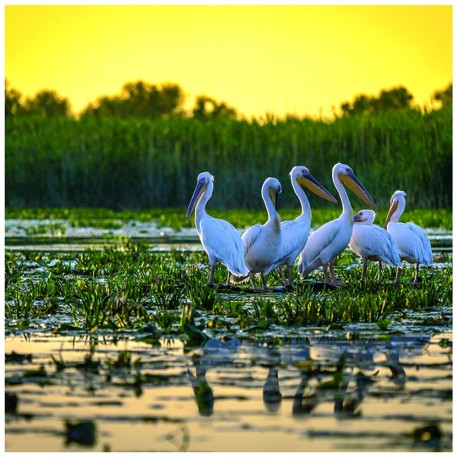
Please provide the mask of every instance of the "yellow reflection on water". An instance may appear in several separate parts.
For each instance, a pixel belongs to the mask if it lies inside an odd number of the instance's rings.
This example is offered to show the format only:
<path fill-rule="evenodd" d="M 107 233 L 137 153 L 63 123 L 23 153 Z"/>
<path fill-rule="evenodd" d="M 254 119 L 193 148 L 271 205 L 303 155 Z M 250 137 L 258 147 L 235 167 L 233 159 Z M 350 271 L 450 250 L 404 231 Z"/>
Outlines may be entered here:
<path fill-rule="evenodd" d="M 6 416 L 6 451 L 223 451 L 374 451 L 388 448 L 394 451 L 410 451 L 414 449 L 409 433 L 427 419 L 440 419 L 446 449 L 451 446 L 452 404 L 446 393 L 452 389 L 451 367 L 449 350 L 436 345 L 441 338 L 451 339 L 451 332 L 435 337 L 428 349 L 411 358 L 401 356 L 399 361 L 406 371 L 406 386 L 394 385 L 391 372 L 380 354 L 374 358 L 375 367 L 361 369 L 367 377 L 373 375 L 374 384 L 370 384 L 354 415 L 345 418 L 335 415 L 336 392 L 320 393 L 319 401 L 310 412 L 295 410 L 301 379 L 301 371 L 293 365 L 279 362 L 276 371 L 270 372 L 268 367 L 256 361 L 258 348 L 245 346 L 237 353 L 234 364 L 223 358 L 224 364 L 207 364 L 205 379 L 214 398 L 213 410 L 210 416 L 200 416 L 196 398 L 187 370 L 196 373 L 195 358 L 203 357 L 199 349 L 187 354 L 179 340 L 157 348 L 129 340 L 115 342 L 111 339 L 98 338 L 98 344 L 78 337 L 31 337 L 29 341 L 21 337 L 7 338 L 5 342 L 6 353 L 32 354 L 32 362 L 6 364 L 6 379 L 43 365 L 53 384 L 40 385 L 32 380 L 17 385 L 7 384 L 7 392 L 15 392 L 19 397 L 18 412 Z M 114 360 L 120 351 L 131 351 L 134 359 L 139 357 L 143 363 L 140 370 L 143 376 L 150 377 L 138 394 L 131 384 L 133 370 L 114 372 L 109 381 L 104 378 L 108 372 L 100 370 L 98 374 L 72 368 L 57 372 L 50 356 L 61 357 L 66 363 L 82 361 L 92 348 L 94 361 Z M 66 419 L 95 421 L 97 442 L 90 447 L 75 443 L 67 444 L 63 425 Z M 263 393 L 267 377 L 279 374 L 272 386 L 282 393 L 274 408 L 266 406 Z M 320 381 L 311 377 L 303 390 L 304 403 L 317 393 L 319 383 L 330 378 L 325 373 Z M 355 393 L 357 368 L 346 371 L 350 378 L 348 394 Z M 162 383 L 166 375 L 170 384 Z M 423 391 L 431 394 L 420 395 Z"/>

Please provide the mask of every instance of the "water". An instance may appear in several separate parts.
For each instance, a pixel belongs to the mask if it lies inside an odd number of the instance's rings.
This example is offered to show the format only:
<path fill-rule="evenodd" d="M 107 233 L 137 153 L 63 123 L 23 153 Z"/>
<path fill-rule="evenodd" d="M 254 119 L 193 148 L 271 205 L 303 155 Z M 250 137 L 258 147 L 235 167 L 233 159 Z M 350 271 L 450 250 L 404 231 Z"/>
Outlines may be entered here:
<path fill-rule="evenodd" d="M 30 219 L 26 220 L 8 219 L 5 223 L 5 245 L 8 250 L 50 251 L 81 251 L 88 248 L 98 249 L 127 240 L 134 242 L 142 242 L 150 244 L 155 251 L 166 251 L 171 249 L 202 250 L 195 228 L 183 228 L 179 230 L 163 227 L 159 227 L 153 222 L 147 222 L 131 221 L 127 223 L 119 223 L 119 228 L 72 227 L 67 220 Z M 452 249 L 452 231 L 429 229 L 425 230 L 431 241 L 433 249 L 451 255 Z M 240 229 L 241 234 L 245 229 Z"/>
<path fill-rule="evenodd" d="M 20 331 L 9 328 L 5 337 L 5 388 L 6 394 L 5 451 L 39 451 L 215 451 L 302 451 L 452 451 L 452 311 L 450 307 L 436 307 L 429 312 L 432 325 L 424 326 L 426 315 L 401 310 L 402 320 L 394 320 L 388 331 L 383 331 L 374 324 L 357 323 L 336 329 L 320 327 L 291 328 L 274 326 L 254 333 L 241 330 L 230 336 L 208 332 L 209 340 L 200 347 L 193 347 L 184 339 L 152 339 L 148 332 L 93 333 L 89 335 L 71 331 L 54 334 L 49 329 L 57 328 L 44 320 L 42 326 Z M 73 251 L 98 248 L 128 240 L 149 243 L 152 250 L 167 251 L 171 249 L 201 250 L 194 228 L 177 232 L 150 224 L 132 222 L 117 229 L 69 228 L 64 221 L 6 220 L 6 250 Z M 428 231 L 436 258 L 450 262 L 452 241 L 451 232 Z"/>
<path fill-rule="evenodd" d="M 183 342 L 162 340 L 153 345 L 140 341 L 141 337 L 22 335 L 6 336 L 6 392 L 18 396 L 18 410 L 6 414 L 6 451 L 326 451 L 450 451 L 452 446 L 452 389 L 451 332 L 447 329 L 433 336 L 423 333 L 377 336 L 360 325 L 337 332 L 315 329 L 276 330 L 277 344 L 256 342 L 240 338 L 209 340 L 202 348 L 187 348 Z M 64 423 L 69 420 L 75 423 L 90 422 L 92 434 L 69 433 Z M 115 366 L 121 352 L 128 352 L 130 364 Z M 12 354 L 28 355 L 20 361 Z M 59 368 L 51 357 L 62 363 Z M 359 337 L 349 339 L 349 332 Z"/>

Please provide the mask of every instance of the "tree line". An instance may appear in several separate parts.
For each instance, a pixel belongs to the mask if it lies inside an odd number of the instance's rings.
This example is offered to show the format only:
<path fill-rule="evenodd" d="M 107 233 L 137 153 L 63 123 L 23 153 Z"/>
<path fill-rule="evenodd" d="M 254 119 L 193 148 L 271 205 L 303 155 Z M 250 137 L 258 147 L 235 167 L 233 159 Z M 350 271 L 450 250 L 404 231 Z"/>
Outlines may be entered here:
<path fill-rule="evenodd" d="M 204 95 L 197 96 L 193 107 L 189 114 L 185 110 L 185 92 L 178 84 L 166 83 L 159 85 L 149 83 L 142 81 L 124 83 L 119 94 L 112 96 L 102 96 L 87 105 L 81 113 L 80 117 L 91 116 L 98 117 L 133 118 L 160 119 L 174 117 L 190 117 L 203 121 L 215 119 L 240 119 L 244 117 L 225 102 L 220 102 L 211 97 Z M 5 89 L 5 115 L 6 119 L 16 116 L 37 116 L 42 118 L 65 117 L 72 117 L 70 100 L 53 90 L 41 90 L 31 97 L 23 97 L 20 91 L 14 88 L 6 80 Z M 392 110 L 418 109 L 413 105 L 413 95 L 403 86 L 381 90 L 378 96 L 359 94 L 351 101 L 340 103 L 341 115 L 346 116 L 372 115 Z M 452 105 L 452 83 L 444 90 L 438 90 L 433 94 L 432 99 L 440 107 Z"/>
<path fill-rule="evenodd" d="M 88 104 L 79 117 L 93 116 L 98 117 L 106 116 L 126 119 L 132 117 L 154 119 L 173 117 L 183 117 L 190 116 L 184 111 L 185 93 L 178 84 L 166 83 L 159 85 L 149 83 L 142 81 L 124 83 L 119 94 L 112 96 L 101 96 L 95 101 Z M 72 117 L 70 100 L 53 90 L 41 90 L 33 96 L 24 98 L 20 91 L 10 86 L 6 80 L 5 89 L 5 115 L 7 119 L 16 116 L 36 116 L 44 118 L 65 117 Z M 221 119 L 236 119 L 238 114 L 235 109 L 206 95 L 200 95 L 196 97 L 194 106 L 191 111 L 191 117 L 202 120 Z"/>

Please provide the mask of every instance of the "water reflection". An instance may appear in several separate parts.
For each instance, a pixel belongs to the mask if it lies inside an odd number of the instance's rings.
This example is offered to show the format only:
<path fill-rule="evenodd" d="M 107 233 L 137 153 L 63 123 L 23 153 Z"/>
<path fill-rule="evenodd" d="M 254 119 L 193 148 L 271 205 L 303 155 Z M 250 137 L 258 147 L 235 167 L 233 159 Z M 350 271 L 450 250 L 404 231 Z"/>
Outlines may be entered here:
<path fill-rule="evenodd" d="M 332 403 L 334 416 L 340 419 L 362 415 L 361 405 L 370 392 L 371 388 L 387 381 L 397 390 L 404 390 L 407 380 L 407 374 L 403 364 L 408 364 L 408 360 L 422 355 L 430 340 L 430 336 L 399 336 L 393 335 L 387 340 L 368 339 L 355 341 L 323 336 L 318 338 L 294 339 L 284 346 L 264 346 L 248 347 L 235 338 L 226 341 L 218 340 L 210 340 L 192 354 L 193 370 L 188 368 L 187 372 L 200 416 L 212 416 L 215 410 L 215 394 L 207 378 L 208 371 L 219 371 L 223 368 L 237 367 L 237 361 L 242 353 L 254 354 L 258 365 L 266 370 L 265 379 L 262 385 L 262 399 L 266 412 L 275 413 L 280 410 L 283 400 L 280 371 L 288 370 L 287 382 L 289 387 L 293 378 L 296 387 L 292 400 L 291 416 L 298 417 L 310 415 L 320 403 Z M 383 367 L 390 372 L 381 373 Z M 296 375 L 290 375 L 294 370 Z"/>
<path fill-rule="evenodd" d="M 430 447 L 441 450 L 451 450 L 451 414 L 452 392 L 451 333 L 432 337 L 428 334 L 404 335 L 370 333 L 362 335 L 340 332 L 308 331 L 304 337 L 265 338 L 261 343 L 241 338 L 211 339 L 201 347 L 190 350 L 183 343 L 162 340 L 153 346 L 126 338 L 96 336 L 88 340 L 82 337 L 50 339 L 30 336 L 28 342 L 22 337 L 6 338 L 6 446 L 8 451 L 57 451 L 61 450 L 160 451 L 179 450 L 200 451 L 264 451 L 268 450 L 309 451 L 354 450 L 358 438 L 358 450 L 413 450 L 419 447 Z"/>

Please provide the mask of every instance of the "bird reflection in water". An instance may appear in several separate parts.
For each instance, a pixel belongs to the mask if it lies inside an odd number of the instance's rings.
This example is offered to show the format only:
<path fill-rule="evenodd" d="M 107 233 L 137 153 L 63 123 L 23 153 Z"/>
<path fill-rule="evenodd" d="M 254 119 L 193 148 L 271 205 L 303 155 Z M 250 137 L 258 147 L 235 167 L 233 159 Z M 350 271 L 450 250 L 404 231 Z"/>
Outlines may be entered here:
<path fill-rule="evenodd" d="M 191 382 L 191 385 L 193 390 L 199 413 L 202 416 L 210 416 L 213 414 L 214 406 L 214 396 L 213 391 L 206 379 L 206 368 L 201 366 L 199 363 L 200 357 L 196 358 L 196 375 L 194 375 L 190 369 L 187 370 L 188 376 Z"/>
<path fill-rule="evenodd" d="M 298 417 L 311 415 L 318 405 L 331 402 L 334 406 L 333 411 L 336 418 L 340 419 L 357 417 L 362 415 L 360 407 L 374 384 L 386 380 L 386 376 L 380 375 L 380 368 L 388 368 L 391 373 L 389 380 L 399 389 L 404 389 L 407 378 L 406 373 L 400 361 L 401 352 L 407 351 L 410 355 L 423 349 L 424 345 L 429 341 L 429 337 L 412 337 L 392 336 L 391 341 L 379 346 L 374 342 L 337 342 L 332 339 L 311 345 L 309 339 L 297 339 L 294 345 L 268 348 L 260 352 L 256 349 L 259 358 L 258 365 L 267 369 L 266 377 L 262 387 L 262 396 L 264 407 L 269 414 L 275 414 L 280 410 L 284 397 L 282 393 L 279 374 L 280 369 L 295 367 L 300 373 L 299 383 L 292 398 L 292 416 Z M 210 340 L 192 357 L 195 369 L 195 375 L 191 368 L 187 370 L 200 416 L 210 416 L 214 413 L 215 396 L 206 378 L 207 370 L 220 366 L 232 367 L 239 351 L 240 343 L 236 338 L 225 342 L 220 340 Z M 312 356 L 310 352 L 311 347 L 315 349 L 316 355 Z M 378 361 L 383 353 L 386 359 Z M 338 350 L 336 344 L 341 344 L 342 348 Z"/>
<path fill-rule="evenodd" d="M 269 355 L 268 372 L 267 377 L 263 386 L 263 402 L 265 407 L 268 412 L 277 412 L 281 406 L 283 397 L 280 391 L 278 376 L 278 366 L 281 362 L 281 353 L 276 349 L 269 349 Z"/>

